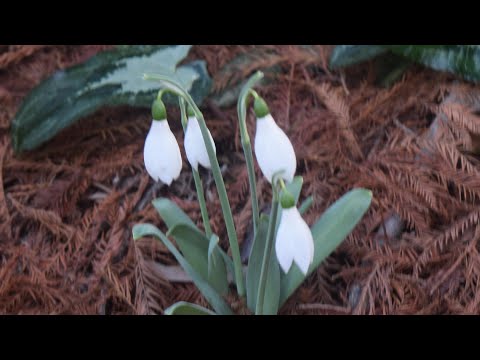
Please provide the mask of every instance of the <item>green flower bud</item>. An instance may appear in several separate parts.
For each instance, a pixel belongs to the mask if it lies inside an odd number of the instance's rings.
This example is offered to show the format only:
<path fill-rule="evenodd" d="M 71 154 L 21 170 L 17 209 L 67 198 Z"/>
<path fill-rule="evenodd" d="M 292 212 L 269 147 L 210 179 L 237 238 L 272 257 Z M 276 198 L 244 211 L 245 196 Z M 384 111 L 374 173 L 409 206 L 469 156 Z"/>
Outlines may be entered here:
<path fill-rule="evenodd" d="M 188 105 L 187 110 L 187 116 L 190 117 L 196 117 L 195 113 L 193 109 L 190 105 Z"/>
<path fill-rule="evenodd" d="M 156 121 L 164 120 L 167 118 L 166 109 L 164 103 L 159 99 L 155 99 L 152 105 L 152 114 L 153 120 L 158 120 Z"/>
<path fill-rule="evenodd" d="M 280 197 L 280 202 L 281 206 L 283 209 L 287 209 L 291 208 L 295 206 L 295 200 L 292 194 L 285 188 L 281 190 Z"/>
<path fill-rule="evenodd" d="M 269 114 L 270 114 L 269 108 L 268 107 L 265 101 L 260 97 L 256 97 L 254 103 L 254 110 L 257 118 L 262 118 Z"/>

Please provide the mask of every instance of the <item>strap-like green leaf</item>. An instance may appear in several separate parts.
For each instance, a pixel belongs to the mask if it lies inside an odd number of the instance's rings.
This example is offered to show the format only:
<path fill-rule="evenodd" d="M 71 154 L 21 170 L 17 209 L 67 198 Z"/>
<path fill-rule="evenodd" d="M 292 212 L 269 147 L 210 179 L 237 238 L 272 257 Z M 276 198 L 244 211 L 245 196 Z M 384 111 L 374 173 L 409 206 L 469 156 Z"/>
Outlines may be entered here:
<path fill-rule="evenodd" d="M 208 249 L 208 275 L 209 277 L 212 271 L 212 267 L 215 266 L 215 256 L 212 256 L 216 253 L 214 251 L 217 247 L 219 242 L 219 238 L 216 234 L 212 234 L 210 238 Z"/>
<path fill-rule="evenodd" d="M 37 86 L 24 100 L 12 123 L 12 137 L 15 150 L 21 151 L 34 149 L 79 119 L 92 113 L 103 106 L 128 105 L 149 108 L 158 90 L 158 84 L 143 80 L 142 76 L 144 72 L 154 72 L 162 69 L 176 75 L 198 104 L 208 95 L 211 87 L 211 81 L 204 62 L 197 61 L 177 68 L 177 64 L 186 57 L 190 49 L 191 45 L 163 45 L 161 46 L 125 46 L 109 51 L 101 52 L 84 63 L 57 72 Z M 166 97 L 167 103 L 173 99 Z"/>
<path fill-rule="evenodd" d="M 159 198 L 152 201 L 153 206 L 157 211 L 169 229 L 171 229 L 176 226 L 182 224 L 188 225 L 200 231 L 186 213 L 173 202 L 166 198 Z M 221 255 L 223 259 L 225 264 L 232 275 L 234 274 L 233 263 L 231 259 L 224 251 L 224 250 L 217 246 L 217 250 Z M 182 240 L 179 241 L 182 243 Z M 208 273 L 208 266 L 207 271 Z"/>
<path fill-rule="evenodd" d="M 227 272 L 224 261 L 219 251 L 219 247 L 214 245 L 211 255 L 212 260 L 209 265 L 209 249 L 210 241 L 204 234 L 194 227 L 186 224 L 177 224 L 168 231 L 167 235 L 174 238 L 183 255 L 193 268 L 205 279 L 211 284 L 218 293 L 225 294 L 228 292 L 228 285 Z"/>
<path fill-rule="evenodd" d="M 317 222 L 312 226 L 312 233 L 314 240 L 314 259 L 308 271 L 307 276 L 311 274 L 321 263 L 324 259 L 332 253 L 337 247 L 350 233 L 361 219 L 370 206 L 372 195 L 371 190 L 361 189 L 355 189 L 348 192 L 327 209 Z M 280 305 L 281 305 L 287 300 L 306 278 L 294 263 L 288 274 L 282 277 Z"/>
<path fill-rule="evenodd" d="M 165 310 L 164 313 L 166 315 L 216 315 L 214 312 L 199 305 L 182 301 L 174 304 Z"/>
<path fill-rule="evenodd" d="M 166 198 L 158 198 L 154 200 L 153 199 L 152 204 L 159 214 L 162 219 L 165 223 L 169 229 L 179 224 L 186 224 L 196 228 L 195 224 L 186 213 L 173 202 Z"/>
<path fill-rule="evenodd" d="M 267 233 L 268 229 L 269 217 L 264 214 L 260 216 L 256 235 L 248 262 L 246 281 L 247 303 L 248 308 L 253 312 L 255 312 L 258 293 L 259 280 L 260 276 Z M 269 284 L 267 280 L 267 288 Z"/>
<path fill-rule="evenodd" d="M 133 227 L 132 233 L 135 240 L 145 236 L 153 236 L 163 242 L 170 252 L 174 255 L 176 259 L 185 271 L 191 278 L 197 287 L 216 312 L 221 315 L 232 315 L 233 313 L 223 299 L 205 279 L 195 270 L 170 241 L 165 234 L 162 233 L 158 228 L 151 224 L 138 224 Z"/>

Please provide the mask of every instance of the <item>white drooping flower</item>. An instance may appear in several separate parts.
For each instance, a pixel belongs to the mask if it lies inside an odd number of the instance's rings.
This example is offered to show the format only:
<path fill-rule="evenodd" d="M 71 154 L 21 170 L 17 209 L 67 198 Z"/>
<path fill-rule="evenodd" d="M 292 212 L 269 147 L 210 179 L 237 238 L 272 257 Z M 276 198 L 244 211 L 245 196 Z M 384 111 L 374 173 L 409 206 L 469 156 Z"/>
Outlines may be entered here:
<path fill-rule="evenodd" d="M 144 149 L 144 161 L 146 169 L 150 176 L 156 181 L 160 180 L 169 186 L 173 180 L 178 178 L 180 174 L 182 166 L 182 160 L 179 146 L 170 128 L 167 120 L 165 107 L 162 101 L 158 99 L 154 101 L 152 108 L 152 114 L 153 118 L 151 126 L 146 138 Z"/>
<path fill-rule="evenodd" d="M 205 144 L 197 118 L 194 116 L 189 116 L 186 130 L 185 135 L 184 143 L 186 155 L 189 162 L 193 168 L 198 171 L 198 164 L 199 164 L 206 168 L 211 168 L 211 164 Z M 216 151 L 215 144 L 211 135 L 210 131 L 208 131 L 209 137 L 215 153 Z"/>
<path fill-rule="evenodd" d="M 307 274 L 309 266 L 312 264 L 314 255 L 314 246 L 313 237 L 310 228 L 303 219 L 297 208 L 294 206 L 282 210 L 281 218 L 276 237 L 275 244 L 276 253 L 279 264 L 284 272 L 287 274 L 294 261 L 305 276 Z"/>
<path fill-rule="evenodd" d="M 296 157 L 294 149 L 289 139 L 282 129 L 278 126 L 268 110 L 265 103 L 262 99 L 255 99 L 255 112 L 257 116 L 257 121 L 255 139 L 254 143 L 256 159 L 263 174 L 271 184 L 274 173 L 282 172 L 279 176 L 289 183 L 293 180 L 296 169 Z"/>

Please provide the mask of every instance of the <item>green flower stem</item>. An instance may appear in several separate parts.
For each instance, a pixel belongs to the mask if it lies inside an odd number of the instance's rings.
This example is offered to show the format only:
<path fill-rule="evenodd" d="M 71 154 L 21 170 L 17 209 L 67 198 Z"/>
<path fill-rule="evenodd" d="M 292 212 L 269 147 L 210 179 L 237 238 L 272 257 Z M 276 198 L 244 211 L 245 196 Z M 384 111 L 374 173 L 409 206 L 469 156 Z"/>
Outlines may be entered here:
<path fill-rule="evenodd" d="M 257 298 L 255 314 L 258 315 L 262 315 L 263 311 L 264 299 L 265 295 L 266 283 L 268 272 L 270 260 L 272 253 L 274 238 L 277 222 L 279 203 L 278 195 L 274 185 L 272 187 L 272 191 L 273 195 L 272 200 L 272 207 L 266 241 L 260 276 Z"/>
<path fill-rule="evenodd" d="M 192 171 L 196 189 L 197 193 L 197 198 L 199 203 L 203 222 L 206 236 L 210 238 L 212 234 L 207 207 L 206 208 L 206 203 L 204 194 L 202 181 L 198 171 L 192 168 Z M 180 96 L 179 103 L 181 112 L 181 116 L 182 126 L 185 133 L 187 124 L 187 119 L 184 99 Z"/>
<path fill-rule="evenodd" d="M 252 94 L 252 87 L 264 77 L 263 72 L 258 71 L 249 79 L 241 90 L 239 100 L 237 104 L 237 108 L 239 123 L 242 147 L 244 152 L 247 168 L 251 196 L 254 236 L 256 236 L 259 219 L 259 211 L 255 175 L 251 142 L 248 133 L 246 123 L 246 109 L 248 100 L 248 96 Z M 257 95 L 254 91 L 252 95 Z"/>
<path fill-rule="evenodd" d="M 206 205 L 205 199 L 202 182 L 198 171 L 192 168 L 192 171 L 194 179 L 196 189 L 197 193 L 197 197 L 199 201 L 205 232 L 206 236 L 210 239 L 212 232 L 211 227 L 209 221 L 209 217 Z"/>
<path fill-rule="evenodd" d="M 185 89 L 168 75 L 156 74 L 144 74 L 144 79 L 160 81 L 165 86 L 175 93 L 184 98 L 194 111 L 198 121 L 209 157 L 212 168 L 212 171 L 217 188 L 227 231 L 235 270 L 235 280 L 237 287 L 238 296 L 245 297 L 245 288 L 239 246 L 232 213 L 223 179 L 216 155 L 209 137 L 207 127 L 203 115 L 191 97 Z"/>

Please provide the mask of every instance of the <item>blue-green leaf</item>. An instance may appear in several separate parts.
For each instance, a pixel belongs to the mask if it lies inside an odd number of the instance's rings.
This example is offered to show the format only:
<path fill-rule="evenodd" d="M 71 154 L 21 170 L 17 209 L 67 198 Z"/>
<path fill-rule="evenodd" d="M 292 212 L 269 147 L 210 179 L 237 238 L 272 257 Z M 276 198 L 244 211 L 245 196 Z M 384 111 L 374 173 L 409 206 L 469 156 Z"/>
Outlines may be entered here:
<path fill-rule="evenodd" d="M 281 305 L 287 300 L 306 278 L 309 275 L 320 265 L 322 261 L 334 251 L 338 246 L 350 233 L 361 219 L 370 206 L 372 195 L 371 190 L 361 189 L 353 189 L 343 196 L 327 209 L 317 222 L 312 226 L 312 233 L 314 240 L 314 260 L 310 267 L 306 277 L 294 263 L 287 275 L 282 276 L 280 305 Z"/>
<path fill-rule="evenodd" d="M 194 227 L 182 223 L 176 225 L 169 230 L 167 235 L 174 238 L 183 255 L 189 263 L 203 278 L 207 280 L 218 293 L 225 294 L 228 292 L 228 287 L 227 270 L 218 246 L 214 246 L 211 257 L 213 260 L 209 266 L 209 240 L 204 234 Z"/>
<path fill-rule="evenodd" d="M 208 275 L 210 276 L 212 269 L 213 266 L 215 266 L 215 256 L 212 256 L 215 254 L 214 250 L 218 247 L 219 239 L 219 238 L 216 234 L 212 234 L 210 238 L 208 249 Z"/>
<path fill-rule="evenodd" d="M 169 229 L 171 229 L 177 225 L 182 224 L 188 225 L 200 231 L 186 213 L 173 202 L 166 198 L 160 198 L 153 200 L 152 204 L 155 208 Z M 234 274 L 234 269 L 233 262 L 229 256 L 218 245 L 217 248 L 221 255 L 227 268 L 231 274 Z"/>
<path fill-rule="evenodd" d="M 31 150 L 44 143 L 66 127 L 104 106 L 129 105 L 149 108 L 158 90 L 158 84 L 143 80 L 143 74 L 160 70 L 174 74 L 191 94 L 196 102 L 200 103 L 209 93 L 211 86 L 211 80 L 207 73 L 205 63 L 197 61 L 177 68 L 177 64 L 186 57 L 190 49 L 191 45 L 170 45 L 152 46 L 141 45 L 137 46 L 125 46 L 109 51 L 101 52 L 84 63 L 57 72 L 33 89 L 24 100 L 12 123 L 12 138 L 15 151 Z"/>
<path fill-rule="evenodd" d="M 214 312 L 199 305 L 182 301 L 176 303 L 172 305 L 164 311 L 164 315 L 216 315 Z"/>
<path fill-rule="evenodd" d="M 152 204 L 159 214 L 162 219 L 165 223 L 169 229 L 179 224 L 186 224 L 192 227 L 196 227 L 195 223 L 191 220 L 187 214 L 173 202 L 166 198 L 158 198 L 154 200 L 153 199 Z"/>
<path fill-rule="evenodd" d="M 174 255 L 176 259 L 185 271 L 188 274 L 205 298 L 217 313 L 221 315 L 232 315 L 233 313 L 223 299 L 207 281 L 195 270 L 170 241 L 165 234 L 162 233 L 158 228 L 151 224 L 138 224 L 134 226 L 132 231 L 134 240 L 138 239 L 145 236 L 152 236 L 162 241 L 169 251 Z"/>
<path fill-rule="evenodd" d="M 268 216 L 263 213 L 260 217 L 256 235 L 248 262 L 246 281 L 247 305 L 252 312 L 255 312 L 258 293 L 259 281 L 263 259 L 269 220 Z M 267 286 L 269 284 L 267 280 Z"/>

